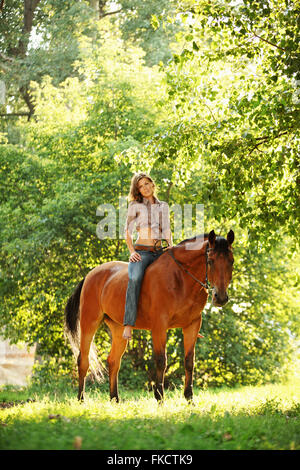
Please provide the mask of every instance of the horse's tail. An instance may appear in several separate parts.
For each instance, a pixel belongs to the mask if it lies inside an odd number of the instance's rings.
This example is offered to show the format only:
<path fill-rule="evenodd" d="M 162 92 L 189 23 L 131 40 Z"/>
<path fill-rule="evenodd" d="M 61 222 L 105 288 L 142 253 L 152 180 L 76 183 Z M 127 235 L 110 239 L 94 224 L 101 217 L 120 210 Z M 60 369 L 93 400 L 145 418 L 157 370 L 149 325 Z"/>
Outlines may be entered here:
<path fill-rule="evenodd" d="M 65 330 L 71 344 L 72 350 L 74 350 L 73 345 L 79 348 L 80 337 L 79 332 L 79 308 L 80 298 L 82 287 L 84 282 L 84 278 L 77 286 L 75 290 L 68 300 L 65 309 Z"/>
<path fill-rule="evenodd" d="M 70 343 L 71 348 L 77 361 L 79 355 L 80 349 L 80 308 L 79 310 L 80 303 L 80 299 L 82 288 L 85 278 L 80 281 L 73 293 L 68 300 L 65 309 L 65 333 Z M 93 342 L 91 345 L 89 357 L 90 359 L 90 368 L 93 378 L 99 382 L 103 382 L 105 368 L 103 367 L 102 362 L 98 360 L 96 347 Z"/>

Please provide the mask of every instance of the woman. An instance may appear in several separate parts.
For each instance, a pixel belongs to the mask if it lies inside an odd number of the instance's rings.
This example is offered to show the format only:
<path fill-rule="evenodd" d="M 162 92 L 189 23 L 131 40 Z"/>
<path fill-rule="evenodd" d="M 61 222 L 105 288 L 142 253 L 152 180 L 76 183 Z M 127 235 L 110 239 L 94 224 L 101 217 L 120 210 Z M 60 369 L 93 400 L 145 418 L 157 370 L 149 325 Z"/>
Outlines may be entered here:
<path fill-rule="evenodd" d="M 130 202 L 128 208 L 125 230 L 125 235 L 126 241 L 130 254 L 128 269 L 129 280 L 126 295 L 126 299 L 124 321 L 125 326 L 123 336 L 126 339 L 131 339 L 132 335 L 132 328 L 135 324 L 137 313 L 138 302 L 140 291 L 145 269 L 162 254 L 162 250 L 156 251 L 154 247 L 161 247 L 161 240 L 164 239 L 168 241 L 168 249 L 172 247 L 172 237 L 170 227 L 169 207 L 167 203 L 159 200 L 155 194 L 155 184 L 151 177 L 145 173 L 137 173 L 132 178 L 129 196 Z M 138 237 L 134 245 L 133 243 L 133 227 L 135 223 Z"/>

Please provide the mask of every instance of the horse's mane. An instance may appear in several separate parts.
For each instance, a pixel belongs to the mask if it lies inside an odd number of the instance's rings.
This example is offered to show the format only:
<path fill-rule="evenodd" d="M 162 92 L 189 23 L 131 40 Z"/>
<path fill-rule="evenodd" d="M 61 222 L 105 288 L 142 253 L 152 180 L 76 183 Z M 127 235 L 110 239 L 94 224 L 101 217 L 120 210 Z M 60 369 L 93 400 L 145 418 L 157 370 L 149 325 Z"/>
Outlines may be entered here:
<path fill-rule="evenodd" d="M 194 242 L 199 239 L 204 240 L 208 239 L 208 233 L 204 233 L 204 234 L 197 235 L 193 237 L 185 239 L 178 243 L 176 246 L 179 246 L 186 243 Z"/>
<path fill-rule="evenodd" d="M 225 238 L 220 236 L 216 236 L 214 250 L 215 251 L 219 253 L 223 253 L 225 254 L 227 253 L 229 248 L 228 243 L 228 242 Z M 194 242 L 199 239 L 203 240 L 203 241 L 207 240 L 209 235 L 208 233 L 204 233 L 204 234 L 197 235 L 193 237 L 185 239 L 174 246 L 180 246 L 186 243 L 189 243 Z"/>

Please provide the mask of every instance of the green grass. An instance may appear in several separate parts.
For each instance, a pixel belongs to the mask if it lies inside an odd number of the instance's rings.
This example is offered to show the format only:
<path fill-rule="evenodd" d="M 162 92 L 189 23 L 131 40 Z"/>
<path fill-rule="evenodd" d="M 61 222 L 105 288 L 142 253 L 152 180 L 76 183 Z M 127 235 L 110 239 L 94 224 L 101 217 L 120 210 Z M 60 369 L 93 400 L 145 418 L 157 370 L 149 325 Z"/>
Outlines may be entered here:
<path fill-rule="evenodd" d="M 137 450 L 146 449 L 167 450 L 220 449 L 229 450 L 288 449 L 300 449 L 300 380 L 295 380 L 286 384 L 202 391 L 194 390 L 194 406 L 188 405 L 182 395 L 182 390 L 166 391 L 166 398 L 163 405 L 158 405 L 151 393 L 122 391 L 122 401 L 118 404 L 109 402 L 107 391 L 98 391 L 94 386 L 87 391 L 86 401 L 83 405 L 76 401 L 76 389 L 65 385 L 43 387 L 39 390 L 32 388 L 17 390 L 8 387 L 0 389 L 0 449 L 21 449 L 66 450 L 73 449 L 77 438 L 81 449 Z M 25 401 L 29 398 L 36 401 Z"/>

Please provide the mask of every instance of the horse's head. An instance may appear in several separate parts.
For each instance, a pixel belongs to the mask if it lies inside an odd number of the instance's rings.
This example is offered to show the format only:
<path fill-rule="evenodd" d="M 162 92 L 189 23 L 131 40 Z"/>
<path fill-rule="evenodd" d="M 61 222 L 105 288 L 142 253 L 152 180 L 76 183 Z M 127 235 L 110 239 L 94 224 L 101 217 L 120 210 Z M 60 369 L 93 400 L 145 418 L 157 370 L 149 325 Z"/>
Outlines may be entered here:
<path fill-rule="evenodd" d="M 209 234 L 208 241 L 207 266 L 207 278 L 213 288 L 212 301 L 214 305 L 220 307 L 224 305 L 228 302 L 228 298 L 227 289 L 230 283 L 232 277 L 233 257 L 231 246 L 234 240 L 234 232 L 230 229 L 226 239 L 222 237 L 217 237 L 213 229 Z"/>

